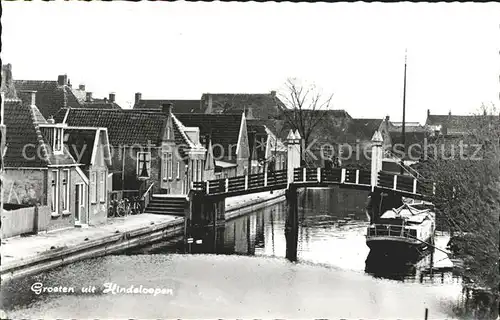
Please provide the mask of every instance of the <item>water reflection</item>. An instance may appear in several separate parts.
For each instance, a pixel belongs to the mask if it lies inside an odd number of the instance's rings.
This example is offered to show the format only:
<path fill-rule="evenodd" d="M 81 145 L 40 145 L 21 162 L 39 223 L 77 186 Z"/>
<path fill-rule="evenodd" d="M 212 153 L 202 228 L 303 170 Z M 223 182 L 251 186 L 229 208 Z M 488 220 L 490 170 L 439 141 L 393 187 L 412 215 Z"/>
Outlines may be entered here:
<path fill-rule="evenodd" d="M 459 283 L 460 279 L 451 272 L 452 263 L 442 251 L 431 252 L 417 261 L 401 261 L 371 254 L 365 242 L 365 237 L 368 220 L 363 210 L 366 198 L 362 196 L 347 197 L 336 189 L 327 190 L 309 189 L 299 196 L 298 222 L 294 223 L 288 216 L 285 202 L 279 203 L 227 222 L 224 227 L 216 228 L 210 227 L 193 230 L 194 242 L 185 247 L 181 239 L 174 245 L 162 246 L 158 243 L 152 251 L 151 246 L 132 253 L 158 253 L 185 252 L 195 254 L 214 254 L 266 256 L 285 258 L 293 262 L 325 265 L 367 273 L 375 277 L 408 282 L 434 283 L 436 279 L 449 283 Z M 435 244 L 444 248 L 448 238 L 445 233 L 438 233 Z"/>
<path fill-rule="evenodd" d="M 460 293 L 460 280 L 449 269 L 451 263 L 443 253 L 437 251 L 414 263 L 398 265 L 375 259 L 376 264 L 370 264 L 369 248 L 365 245 L 365 235 L 368 222 L 362 209 L 364 200 L 361 196 L 357 201 L 349 200 L 335 190 L 307 190 L 299 199 L 298 221 L 295 225 L 287 217 L 286 203 L 279 203 L 228 222 L 221 228 L 203 228 L 195 230 L 193 243 L 185 246 L 183 238 L 160 242 L 121 254 L 82 261 L 10 283 L 2 286 L 2 307 L 8 310 L 12 318 L 169 318 L 231 317 L 330 318 L 346 317 L 353 318 L 420 318 L 427 306 L 434 318 L 447 318 L 449 314 L 448 301 L 455 301 Z M 161 297 L 116 295 L 35 295 L 28 289 L 36 280 L 48 285 L 85 286 L 92 285 L 101 286 L 105 282 L 113 282 L 125 285 L 139 285 L 175 288 L 176 295 L 169 300 Z M 438 234 L 436 246 L 445 246 L 447 239 L 446 234 Z"/>

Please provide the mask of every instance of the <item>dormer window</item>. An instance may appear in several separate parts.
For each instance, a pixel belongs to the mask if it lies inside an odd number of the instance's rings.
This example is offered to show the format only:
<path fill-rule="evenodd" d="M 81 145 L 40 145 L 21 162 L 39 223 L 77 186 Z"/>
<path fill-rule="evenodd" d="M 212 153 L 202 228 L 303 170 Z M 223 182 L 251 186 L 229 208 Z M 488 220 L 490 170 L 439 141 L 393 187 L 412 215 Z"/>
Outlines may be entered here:
<path fill-rule="evenodd" d="M 62 141 L 63 137 L 63 129 L 61 128 L 56 128 L 58 127 L 54 128 L 54 132 L 53 149 L 54 153 L 62 153 L 63 149 L 63 145 Z"/>

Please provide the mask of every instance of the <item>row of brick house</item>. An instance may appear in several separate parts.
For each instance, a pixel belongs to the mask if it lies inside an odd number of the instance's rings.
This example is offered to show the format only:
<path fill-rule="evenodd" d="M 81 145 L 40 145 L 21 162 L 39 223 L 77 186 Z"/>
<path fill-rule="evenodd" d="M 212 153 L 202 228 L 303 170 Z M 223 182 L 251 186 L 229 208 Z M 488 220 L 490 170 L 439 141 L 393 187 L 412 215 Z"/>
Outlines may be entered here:
<path fill-rule="evenodd" d="M 143 99 L 141 93 L 136 93 L 133 109 L 123 109 L 117 104 L 114 93 L 103 99 L 96 98 L 82 85 L 74 89 L 66 75 L 60 75 L 53 81 L 13 80 L 11 64 L 2 67 L 2 121 L 6 127 L 2 201 L 8 206 L 36 205 L 49 207 L 50 214 L 49 229 L 98 224 L 106 221 L 110 196 L 139 196 L 149 189 L 154 194 L 187 195 L 192 182 L 266 171 L 269 159 L 273 159 L 276 170 L 286 168 L 286 149 L 283 142 L 290 128 L 283 115 L 284 105 L 276 96 L 276 92 L 261 94 L 203 94 L 200 100 Z M 328 144 L 339 150 L 344 145 L 359 146 L 343 164 L 357 166 L 370 163 L 362 149 L 367 148 L 369 157 L 371 139 L 375 130 L 381 131 L 386 148 L 401 142 L 401 124 L 386 119 L 355 119 L 344 110 L 329 110 L 313 138 L 318 146 Z M 427 124 L 406 123 L 405 145 L 420 144 L 428 137 L 451 134 L 459 121 L 450 115 L 439 116 L 428 114 Z M 403 157 L 408 163 L 419 156 L 406 148 L 407 153 Z M 312 148 L 314 153 L 324 152 L 319 148 Z M 320 159 L 316 165 L 325 166 L 324 161 Z"/>
<path fill-rule="evenodd" d="M 277 169 L 284 168 L 286 164 L 285 148 L 271 128 L 251 119 L 247 121 L 248 112 L 225 114 L 200 114 L 176 112 L 172 103 L 161 103 L 152 108 L 126 110 L 119 107 L 114 100 L 114 93 L 107 99 L 94 99 L 84 86 L 73 89 L 66 76 L 58 76 L 57 81 L 13 80 L 11 65 L 2 66 L 2 120 L 7 127 L 3 179 L 3 203 L 6 208 L 18 206 L 36 206 L 48 208 L 50 217 L 46 230 L 98 224 L 106 222 L 110 194 L 127 195 L 142 195 L 147 188 L 155 194 L 187 195 L 192 182 L 219 177 L 228 177 L 266 170 L 266 160 L 274 154 L 277 160 Z"/>

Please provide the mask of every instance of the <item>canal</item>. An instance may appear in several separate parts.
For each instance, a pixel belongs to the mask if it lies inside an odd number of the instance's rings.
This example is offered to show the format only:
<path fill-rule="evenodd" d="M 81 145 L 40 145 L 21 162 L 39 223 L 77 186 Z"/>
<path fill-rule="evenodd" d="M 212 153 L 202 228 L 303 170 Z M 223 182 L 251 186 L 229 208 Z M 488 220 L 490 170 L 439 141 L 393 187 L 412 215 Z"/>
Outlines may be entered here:
<path fill-rule="evenodd" d="M 300 197 L 299 222 L 295 237 L 287 236 L 286 203 L 279 203 L 227 222 L 223 228 L 199 230 L 193 238 L 193 242 L 186 246 L 183 239 L 160 242 L 120 254 L 82 261 L 37 275 L 2 284 L 2 307 L 10 318 L 210 318 L 214 317 L 291 318 L 400 318 L 423 319 L 427 307 L 430 318 L 452 318 L 453 309 L 461 295 L 461 279 L 451 272 L 451 263 L 446 255 L 437 250 L 413 264 L 394 264 L 380 260 L 376 269 L 365 263 L 369 250 L 365 243 L 365 234 L 368 221 L 363 209 L 363 197 L 345 196 L 335 190 L 308 189 Z M 449 239 L 445 232 L 438 232 L 435 245 L 444 247 Z M 36 293 L 30 288 L 36 283 L 47 292 Z"/>

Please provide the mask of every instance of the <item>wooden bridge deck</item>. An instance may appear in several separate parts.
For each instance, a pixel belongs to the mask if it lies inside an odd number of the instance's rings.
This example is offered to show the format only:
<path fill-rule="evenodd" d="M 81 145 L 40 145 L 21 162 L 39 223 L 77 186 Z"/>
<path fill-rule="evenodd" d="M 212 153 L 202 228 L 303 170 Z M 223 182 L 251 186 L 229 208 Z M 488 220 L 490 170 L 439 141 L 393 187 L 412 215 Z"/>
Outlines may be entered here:
<path fill-rule="evenodd" d="M 420 199 L 428 198 L 433 196 L 435 192 L 435 184 L 430 181 L 425 181 L 419 180 L 410 176 L 390 173 L 382 171 L 378 174 L 377 186 L 372 186 L 371 181 L 371 172 L 366 170 L 342 168 L 298 168 L 294 170 L 294 178 L 291 184 L 295 187 L 325 187 L 336 185 L 345 188 L 352 188 L 360 190 L 373 190 L 388 191 L 400 194 L 405 197 Z M 285 189 L 289 186 L 287 174 L 287 170 L 279 170 L 279 171 L 254 174 L 223 179 L 209 180 L 201 182 L 193 182 L 193 189 L 210 197 L 228 197 L 274 190 Z"/>

